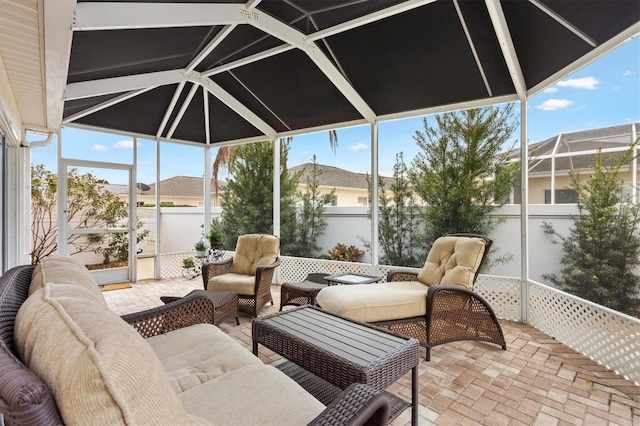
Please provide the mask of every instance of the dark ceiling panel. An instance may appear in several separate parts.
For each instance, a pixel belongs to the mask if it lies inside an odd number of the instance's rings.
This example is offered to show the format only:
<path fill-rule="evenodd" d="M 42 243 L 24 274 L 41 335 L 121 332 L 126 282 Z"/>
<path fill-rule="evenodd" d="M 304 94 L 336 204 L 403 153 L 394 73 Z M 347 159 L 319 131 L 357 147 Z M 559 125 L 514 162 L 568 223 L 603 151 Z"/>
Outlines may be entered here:
<path fill-rule="evenodd" d="M 236 99 L 246 106 L 274 129 L 279 132 L 284 132 L 290 130 L 276 117 L 253 95 L 233 76 L 233 73 L 229 72 L 215 76 L 215 82 L 232 95 Z"/>
<path fill-rule="evenodd" d="M 82 118 L 77 123 L 128 132 L 145 134 L 151 136 L 155 135 L 158 129 L 175 90 L 176 85 L 169 85 L 160 87 L 118 104 L 114 107 L 103 110 Z"/>
<path fill-rule="evenodd" d="M 388 114 L 488 97 L 487 93 L 452 2 L 436 2 L 391 18 L 376 22 L 330 38 L 329 43 L 356 89 L 377 114 Z"/>
<path fill-rule="evenodd" d="M 182 68 L 186 67 L 197 51 L 198 47 L 212 37 L 218 31 L 205 27 L 190 27 L 188 28 L 166 28 L 134 30 L 88 31 L 74 32 L 69 69 L 68 83 L 114 77 Z"/>
<path fill-rule="evenodd" d="M 262 135 L 262 133 L 249 123 L 216 98 L 209 94 L 210 127 L 211 131 L 211 143 L 226 141 L 239 140 Z"/>
<path fill-rule="evenodd" d="M 77 99 L 65 102 L 64 107 L 63 117 L 65 118 L 82 111 L 114 98 L 120 95 L 119 93 L 105 95 L 88 98 Z"/>
<path fill-rule="evenodd" d="M 348 121 L 363 118 L 309 58 L 301 51 L 296 49 L 237 69 L 233 72 L 243 84 L 263 102 L 292 129 L 298 129 Z"/>
<path fill-rule="evenodd" d="M 459 0 L 459 6 L 473 42 L 493 96 L 500 96 L 514 93 L 515 89 L 507 66 L 503 55 L 487 9 L 484 3 L 473 0 Z"/>
<path fill-rule="evenodd" d="M 563 68 L 589 52 L 592 48 L 585 42 L 531 3 L 522 1 L 509 1 L 501 3 L 506 17 L 518 60 L 522 69 L 527 88 L 531 88 L 559 70 Z"/>
<path fill-rule="evenodd" d="M 565 0 L 542 0 L 542 3 L 557 13 L 569 22 L 595 40 L 598 44 L 602 44 L 612 37 L 636 23 L 640 18 L 640 1 L 634 0 L 581 0 L 578 7 L 572 2 Z"/>
<path fill-rule="evenodd" d="M 366 15 L 383 9 L 389 6 L 403 2 L 405 0 L 377 0 L 373 1 L 345 0 L 292 0 L 291 2 L 301 9 L 307 12 L 319 30 L 325 29 Z"/>

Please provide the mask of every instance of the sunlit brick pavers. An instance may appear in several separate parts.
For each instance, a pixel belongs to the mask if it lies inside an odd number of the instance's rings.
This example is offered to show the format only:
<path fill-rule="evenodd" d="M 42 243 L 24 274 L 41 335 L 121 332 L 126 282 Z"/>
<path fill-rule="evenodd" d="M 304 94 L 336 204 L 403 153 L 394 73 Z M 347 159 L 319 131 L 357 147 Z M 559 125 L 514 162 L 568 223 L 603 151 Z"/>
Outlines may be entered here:
<path fill-rule="evenodd" d="M 471 342 L 457 342 L 437 347 L 432 350 L 432 362 L 421 361 L 419 368 L 420 424 L 451 425 L 485 424 L 490 425 L 629 425 L 640 426 L 640 387 L 607 370 L 528 325 L 507 321 L 501 321 L 509 349 L 505 351 L 494 345 Z M 182 296 L 194 289 L 203 287 L 199 277 L 191 281 L 180 279 L 141 282 L 128 289 L 109 291 L 103 293 L 110 307 L 119 315 L 161 305 L 160 296 Z M 251 317 L 241 314 L 239 327 L 232 319 L 222 323 L 219 327 L 251 350 Z M 406 376 L 390 387 L 391 391 L 410 399 L 410 377 Z M 277 311 L 279 306 L 279 286 L 272 286 L 275 305 L 265 307 L 260 314 L 265 315 Z M 262 347 L 259 355 L 264 362 L 278 364 L 281 357 Z M 406 410 L 391 424 L 396 425 L 410 424 L 410 410 Z"/>

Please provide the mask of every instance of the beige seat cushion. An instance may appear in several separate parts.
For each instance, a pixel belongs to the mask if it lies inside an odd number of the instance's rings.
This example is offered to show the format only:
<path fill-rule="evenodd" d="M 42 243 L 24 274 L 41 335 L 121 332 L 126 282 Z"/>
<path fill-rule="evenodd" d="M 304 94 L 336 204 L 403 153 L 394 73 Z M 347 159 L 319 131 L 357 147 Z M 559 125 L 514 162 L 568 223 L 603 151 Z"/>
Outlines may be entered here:
<path fill-rule="evenodd" d="M 445 236 L 437 239 L 434 243 L 428 255 L 424 266 L 418 275 L 418 280 L 427 285 L 439 284 L 452 285 L 460 285 L 470 289 L 473 287 L 475 273 L 479 267 L 483 257 L 485 246 L 485 240 L 481 238 L 477 238 L 450 236 Z"/>
<path fill-rule="evenodd" d="M 233 292 L 244 295 L 255 295 L 255 285 L 256 279 L 255 275 L 249 275 L 233 273 L 228 273 L 213 277 L 209 281 L 207 288 L 208 290 L 217 291 Z"/>
<path fill-rule="evenodd" d="M 361 285 L 339 285 L 326 287 L 319 292 L 316 299 L 321 308 L 353 319 L 365 322 L 374 322 L 414 317 L 426 314 L 426 297 L 429 287 L 417 281 L 409 281 L 405 282 L 397 282 Z"/>
<path fill-rule="evenodd" d="M 95 299 L 107 306 L 103 296 L 93 275 L 86 267 L 70 256 L 58 255 L 43 258 L 36 266 L 32 275 L 32 279 L 28 294 L 30 295 L 43 287 L 45 283 L 52 282 L 74 284 L 80 285 L 90 290 Z"/>
<path fill-rule="evenodd" d="M 16 349 L 27 366 L 45 381 L 52 391 L 63 420 L 65 424 L 102 424 L 106 425 L 129 424 L 188 424 L 190 420 L 172 388 L 156 355 L 147 342 L 130 326 L 104 305 L 94 301 L 90 290 L 76 284 L 45 283 L 43 287 L 26 300 L 17 314 L 15 328 Z"/>
<path fill-rule="evenodd" d="M 232 268 L 231 272 L 238 274 L 251 275 L 255 275 L 258 266 L 267 265 L 273 263 L 277 258 L 279 249 L 280 239 L 276 236 L 265 234 L 248 234 L 239 236 L 233 260 Z"/>
<path fill-rule="evenodd" d="M 230 372 L 178 395 L 186 411 L 220 425 L 274 425 L 278 426 L 291 425 L 306 425 L 324 410 L 324 406 L 295 382 L 274 367 L 266 365 L 252 365 Z"/>
<path fill-rule="evenodd" d="M 146 339 L 158 357 L 175 392 L 180 393 L 220 376 L 225 373 L 250 365 L 261 365 L 262 363 L 259 359 L 218 328 L 210 324 L 198 324 L 164 334 L 151 337 Z"/>

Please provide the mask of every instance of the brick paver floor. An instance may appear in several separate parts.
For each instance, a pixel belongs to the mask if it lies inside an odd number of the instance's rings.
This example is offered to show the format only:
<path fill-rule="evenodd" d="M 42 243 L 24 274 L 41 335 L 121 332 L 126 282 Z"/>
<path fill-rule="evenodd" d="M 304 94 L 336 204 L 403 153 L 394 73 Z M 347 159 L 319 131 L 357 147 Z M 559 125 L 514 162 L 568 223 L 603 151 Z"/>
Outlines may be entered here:
<path fill-rule="evenodd" d="M 428 362 L 423 359 L 419 366 L 419 406 L 420 425 L 471 425 L 475 424 L 498 425 L 640 425 L 640 387 L 609 371 L 530 326 L 510 321 L 501 321 L 508 348 L 505 352 L 496 345 L 477 342 L 456 342 L 432 349 L 432 360 Z M 201 277 L 192 280 L 170 279 L 137 283 L 130 289 L 107 291 L 103 293 L 110 307 L 120 315 L 161 305 L 160 296 L 182 296 L 194 289 L 202 287 Z M 230 318 L 219 327 L 251 351 L 251 317 L 241 313 L 239 327 Z M 410 399 L 410 378 L 409 374 L 390 387 L 390 391 Z M 276 364 L 282 361 L 281 356 L 261 347 L 260 358 L 266 363 Z M 272 291 L 275 304 L 261 310 L 263 316 L 279 309 L 279 286 L 274 285 Z M 410 423 L 410 410 L 405 410 L 391 425 L 404 425 Z"/>

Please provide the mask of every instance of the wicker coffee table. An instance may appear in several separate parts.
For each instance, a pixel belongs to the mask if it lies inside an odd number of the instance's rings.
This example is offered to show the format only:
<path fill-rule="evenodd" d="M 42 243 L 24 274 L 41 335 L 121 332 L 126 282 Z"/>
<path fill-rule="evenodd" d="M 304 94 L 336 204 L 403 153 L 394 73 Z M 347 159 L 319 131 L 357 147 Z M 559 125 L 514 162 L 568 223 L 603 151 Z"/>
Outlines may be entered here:
<path fill-rule="evenodd" d="M 213 312 L 213 324 L 217 326 L 218 325 L 230 317 L 235 317 L 236 325 L 239 325 L 238 310 L 238 294 L 236 293 L 218 291 L 198 290 L 194 290 L 184 297 L 194 294 L 204 295 L 205 296 L 212 300 L 214 309 Z M 181 297 L 167 296 L 162 296 L 161 299 L 165 304 L 181 299 Z"/>
<path fill-rule="evenodd" d="M 409 371 L 412 370 L 412 399 L 411 404 L 392 394 L 387 393 L 391 406 L 390 417 L 394 418 L 410 405 L 412 406 L 412 424 L 417 424 L 418 394 L 417 368 L 419 361 L 419 341 L 371 325 L 351 320 L 308 305 L 254 319 L 252 325 L 253 351 L 257 356 L 259 343 L 289 360 L 278 368 L 289 375 L 324 404 L 329 404 L 339 391 L 354 383 L 366 383 L 381 392 Z"/>

